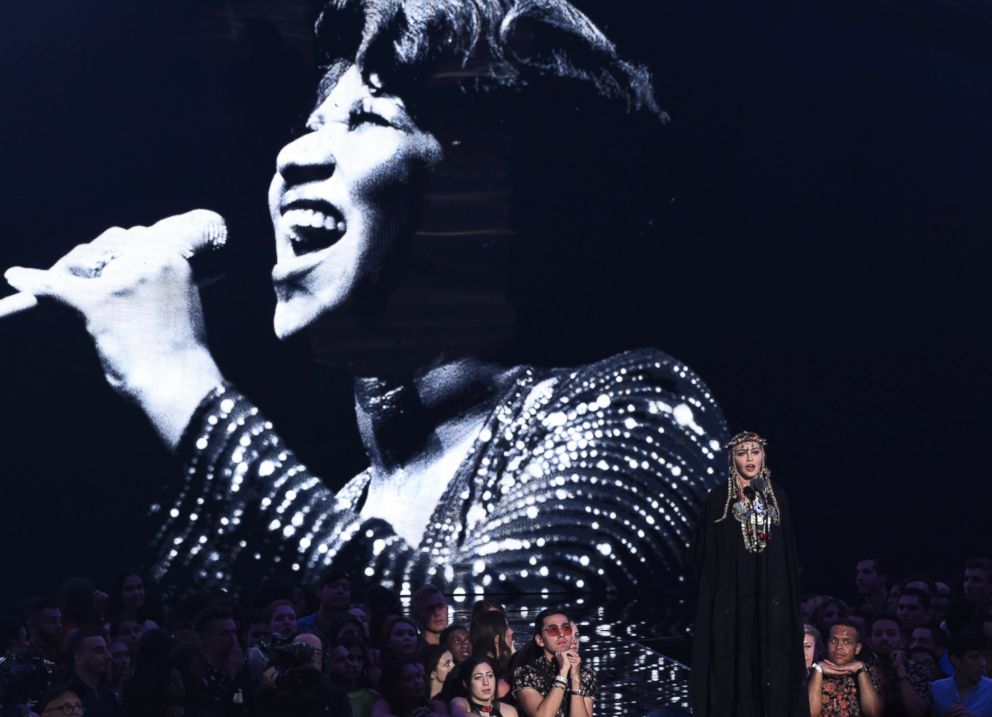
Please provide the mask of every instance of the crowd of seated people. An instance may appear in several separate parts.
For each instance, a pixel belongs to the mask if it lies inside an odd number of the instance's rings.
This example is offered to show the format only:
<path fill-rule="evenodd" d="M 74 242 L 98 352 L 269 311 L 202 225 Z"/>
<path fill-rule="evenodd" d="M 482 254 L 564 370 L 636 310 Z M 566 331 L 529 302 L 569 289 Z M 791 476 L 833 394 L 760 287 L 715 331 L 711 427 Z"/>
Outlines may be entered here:
<path fill-rule="evenodd" d="M 378 585 L 353 595 L 350 576 L 332 570 L 320 576 L 311 595 L 289 581 L 269 580 L 250 595 L 224 591 L 192 592 L 164 605 L 158 590 L 137 569 L 127 569 L 106 593 L 81 577 L 65 581 L 58 595 L 30 600 L 3 618 L 0 634 L 0 717 L 77 715 L 163 717 L 306 716 L 367 717 L 591 717 L 596 686 L 595 674 L 580 658 L 578 629 L 562 609 L 552 607 L 536 615 L 532 635 L 516 640 L 501 604 L 487 598 L 474 603 L 468 624 L 451 624 L 447 596 L 430 584 L 413 591 L 406 612 L 400 595 Z"/>
<path fill-rule="evenodd" d="M 903 717 L 992 717 L 992 559 L 978 558 L 966 561 L 958 581 L 934 581 L 921 577 L 894 579 L 880 559 L 868 557 L 857 562 L 855 572 L 856 597 L 848 602 L 831 595 L 810 595 L 801 602 L 804 625 L 803 647 L 809 676 L 808 686 L 811 717 Z"/>
<path fill-rule="evenodd" d="M 389 717 L 592 717 L 597 677 L 581 656 L 577 625 L 561 607 L 542 610 L 524 636 L 515 635 L 501 604 L 491 599 L 476 600 L 465 623 L 452 622 L 447 596 L 430 584 L 412 591 L 406 611 L 401 596 L 378 585 L 354 593 L 351 577 L 333 570 L 321 575 L 309 594 L 296 583 L 278 580 L 265 581 L 253 592 L 189 592 L 165 605 L 158 590 L 137 569 L 127 568 L 102 591 L 84 578 L 65 579 L 56 595 L 31 599 L 0 619 L 0 717 L 75 715 L 165 717 L 294 716 Z M 992 717 L 992 559 L 965 561 L 957 581 L 892 580 L 880 559 L 868 558 L 856 562 L 854 599 L 812 595 L 802 601 L 810 706 L 812 717 L 901 716 Z"/>

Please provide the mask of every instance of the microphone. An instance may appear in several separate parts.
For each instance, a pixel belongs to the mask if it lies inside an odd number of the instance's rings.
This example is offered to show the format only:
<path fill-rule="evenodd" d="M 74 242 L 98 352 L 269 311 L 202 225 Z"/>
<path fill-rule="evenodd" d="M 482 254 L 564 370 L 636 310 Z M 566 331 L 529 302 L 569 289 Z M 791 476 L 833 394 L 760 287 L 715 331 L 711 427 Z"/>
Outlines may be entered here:
<path fill-rule="evenodd" d="M 765 489 L 765 478 L 757 477 L 751 481 L 751 485 L 756 493 L 764 493 Z"/>
<path fill-rule="evenodd" d="M 197 209 L 186 213 L 165 218 L 148 228 L 166 234 L 171 242 L 175 243 L 179 252 L 184 259 L 189 260 L 205 252 L 219 250 L 226 244 L 228 236 L 227 227 L 223 217 L 214 211 L 203 209 Z M 28 311 L 38 305 L 38 298 L 29 293 L 20 292 L 0 299 L 0 320 Z"/>

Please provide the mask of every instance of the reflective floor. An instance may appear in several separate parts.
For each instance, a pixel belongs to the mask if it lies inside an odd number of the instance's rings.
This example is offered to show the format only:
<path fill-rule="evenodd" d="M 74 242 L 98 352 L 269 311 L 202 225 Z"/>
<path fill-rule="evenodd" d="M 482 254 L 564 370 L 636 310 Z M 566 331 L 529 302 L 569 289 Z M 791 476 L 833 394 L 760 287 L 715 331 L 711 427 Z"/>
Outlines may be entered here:
<path fill-rule="evenodd" d="M 635 717 L 657 707 L 688 707 L 687 687 L 689 670 L 682 661 L 688 658 L 688 640 L 686 624 L 681 615 L 685 612 L 676 599 L 659 595 L 656 601 L 601 600 L 588 596 L 557 599 L 553 596 L 528 596 L 504 602 L 519 650 L 533 634 L 533 617 L 545 607 L 560 605 L 579 626 L 582 659 L 594 668 L 599 680 L 595 711 L 595 717 Z M 468 625 L 472 599 L 459 602 L 455 599 L 453 620 Z"/>

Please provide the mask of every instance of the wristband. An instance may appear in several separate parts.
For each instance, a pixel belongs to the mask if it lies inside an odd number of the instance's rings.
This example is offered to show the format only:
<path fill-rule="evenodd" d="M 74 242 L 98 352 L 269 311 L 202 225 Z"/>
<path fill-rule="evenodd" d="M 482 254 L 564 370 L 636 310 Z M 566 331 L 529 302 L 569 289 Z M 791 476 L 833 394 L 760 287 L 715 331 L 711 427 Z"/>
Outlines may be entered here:
<path fill-rule="evenodd" d="M 821 674 L 823 673 L 822 667 L 817 662 L 813 662 L 811 666 L 812 666 L 812 669 Z"/>
<path fill-rule="evenodd" d="M 566 687 L 568 683 L 567 678 L 566 678 L 561 675 L 556 675 L 554 678 L 554 682 L 560 684 Z"/>
<path fill-rule="evenodd" d="M 867 666 L 863 664 L 861 668 L 855 674 L 868 673 L 869 671 Z"/>

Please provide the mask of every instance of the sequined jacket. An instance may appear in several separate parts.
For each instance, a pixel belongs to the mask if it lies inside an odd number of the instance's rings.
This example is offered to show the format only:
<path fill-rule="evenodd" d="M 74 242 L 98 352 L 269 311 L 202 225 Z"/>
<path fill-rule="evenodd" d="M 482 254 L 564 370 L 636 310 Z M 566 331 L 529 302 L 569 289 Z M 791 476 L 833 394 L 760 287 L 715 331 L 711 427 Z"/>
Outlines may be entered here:
<path fill-rule="evenodd" d="M 358 515 L 371 475 L 367 469 L 335 493 L 303 466 L 256 407 L 226 383 L 210 393 L 196 410 L 179 446 L 187 468 L 178 493 L 158 511 L 163 520 L 157 535 L 157 577 L 191 579 L 199 584 L 241 582 L 267 574 L 292 570 L 313 574 L 331 565 L 399 587 L 433 581 L 452 591 L 570 589 L 632 589 L 643 582 L 682 574 L 684 557 L 704 495 L 719 480 L 726 429 L 722 414 L 706 386 L 687 366 L 655 350 L 638 350 L 575 369 L 521 369 L 513 385 L 498 402 L 436 506 L 420 545 L 410 545 L 384 520 Z"/>

